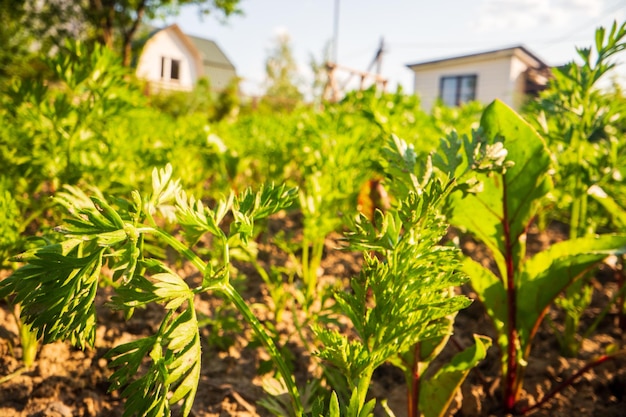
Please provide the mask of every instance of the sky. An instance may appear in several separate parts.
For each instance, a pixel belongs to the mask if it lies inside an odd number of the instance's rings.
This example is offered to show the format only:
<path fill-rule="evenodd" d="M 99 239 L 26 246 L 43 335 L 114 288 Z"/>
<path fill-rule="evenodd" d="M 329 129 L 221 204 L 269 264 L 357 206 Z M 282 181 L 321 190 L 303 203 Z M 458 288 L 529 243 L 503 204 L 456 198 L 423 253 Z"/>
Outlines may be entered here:
<path fill-rule="evenodd" d="M 599 26 L 610 27 L 614 20 L 620 23 L 626 20 L 626 0 L 377 0 L 240 0 L 243 15 L 230 16 L 224 23 L 215 15 L 200 17 L 195 7 L 184 7 L 177 16 L 153 22 L 162 26 L 176 22 L 183 32 L 215 41 L 235 65 L 238 75 L 242 78 L 241 89 L 247 95 L 260 95 L 264 91 L 265 73 L 265 62 L 279 35 L 288 33 L 292 50 L 297 62 L 303 85 L 310 84 L 311 76 L 310 63 L 312 56 L 318 62 L 323 61 L 325 48 L 332 48 L 337 20 L 336 55 L 338 64 L 362 71 L 367 71 L 383 38 L 384 47 L 381 74 L 388 79 L 391 91 L 401 84 L 406 92 L 413 92 L 413 79 L 407 64 L 422 62 L 519 45 L 523 45 L 549 65 L 560 65 L 576 59 L 575 47 L 589 47 L 594 41 L 594 31 Z M 626 68 L 626 52 L 616 58 Z M 626 80 L 626 69 L 621 68 L 619 80 Z"/>

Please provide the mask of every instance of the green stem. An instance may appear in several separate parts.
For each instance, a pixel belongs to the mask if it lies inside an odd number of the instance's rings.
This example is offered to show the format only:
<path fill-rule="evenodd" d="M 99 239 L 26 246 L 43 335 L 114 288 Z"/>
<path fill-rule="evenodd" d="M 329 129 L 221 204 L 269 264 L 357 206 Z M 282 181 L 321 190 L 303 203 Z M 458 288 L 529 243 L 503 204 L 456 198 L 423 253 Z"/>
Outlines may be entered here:
<path fill-rule="evenodd" d="M 582 183 L 582 189 L 579 189 L 580 195 L 580 206 L 579 229 L 579 236 L 586 236 L 589 234 L 587 230 L 587 216 L 588 196 L 586 188 Z"/>
<path fill-rule="evenodd" d="M 302 277 L 304 282 L 305 288 L 305 305 L 309 305 L 312 296 L 311 289 L 312 285 L 311 284 L 312 277 L 311 279 L 310 263 L 309 259 L 310 253 L 310 244 L 308 238 L 303 237 L 302 246 Z"/>
<path fill-rule="evenodd" d="M 367 394 L 370 386 L 373 373 L 373 370 L 370 365 L 363 373 L 361 377 L 357 380 L 357 384 L 355 388 L 358 390 L 358 408 L 359 416 L 363 409 L 367 399 Z"/>
<path fill-rule="evenodd" d="M 617 301 L 619 324 L 619 328 L 626 331 L 626 296 L 623 292 Z M 626 287 L 626 255 L 623 255 L 618 258 L 622 268 L 615 272 L 617 276 L 616 282 L 617 280 L 621 293 L 621 289 Z"/>
<path fill-rule="evenodd" d="M 609 312 L 614 303 L 617 303 L 618 310 L 621 314 L 623 307 L 623 299 L 626 292 L 626 284 L 622 284 L 619 289 L 612 297 L 592 324 L 585 332 L 582 337 L 582 340 L 588 339 L 595 330 L 599 324 Z"/>
<path fill-rule="evenodd" d="M 39 344 L 36 332 L 33 332 L 30 324 L 24 323 L 21 319 L 21 305 L 16 305 L 13 310 L 13 314 L 18 325 L 19 330 L 20 342 L 22 349 L 22 361 L 26 370 L 31 369 L 35 361 L 37 354 Z"/>
<path fill-rule="evenodd" d="M 303 416 L 303 409 L 298 390 L 292 377 L 291 371 L 283 360 L 282 356 L 273 341 L 267 334 L 262 325 L 242 297 L 229 282 L 222 281 L 212 288 L 217 291 L 225 295 L 237 308 L 267 349 L 279 372 L 285 382 L 291 398 L 293 408 L 296 416 Z M 192 263 L 196 268 L 204 273 L 206 269 L 206 263 L 187 247 L 171 235 L 157 227 L 138 229 L 142 232 L 150 232 L 156 234 L 163 239 L 172 247 Z M 224 256 L 225 266 L 228 267 L 229 263 L 228 246 L 226 245 L 224 251 Z"/>
<path fill-rule="evenodd" d="M 10 380 L 15 377 L 20 375 L 25 372 L 29 369 L 25 366 L 1 378 L 0 379 L 0 385 Z"/>
<path fill-rule="evenodd" d="M 576 176 L 573 195 L 574 201 L 572 202 L 571 215 L 571 222 L 569 236 L 571 240 L 583 235 L 581 232 L 583 228 L 581 224 L 584 220 L 583 216 L 583 199 L 586 195 L 581 191 L 584 185 L 582 179 L 582 172 L 579 171 Z M 583 147 L 581 141 L 583 136 L 582 132 L 575 136 L 572 146 L 577 146 L 577 166 L 582 168 L 583 156 Z"/>
<path fill-rule="evenodd" d="M 32 332 L 31 325 L 23 323 L 20 323 L 20 327 L 19 331 L 22 348 L 22 360 L 26 368 L 29 369 L 33 366 L 37 355 L 38 345 L 38 340 L 36 332 Z"/>
<path fill-rule="evenodd" d="M 274 343 L 272 339 L 268 336 L 260 322 L 251 310 L 245 301 L 238 292 L 234 289 L 230 283 L 224 283 L 218 290 L 227 297 L 237 308 L 259 338 L 266 348 L 284 381 L 290 394 L 292 406 L 296 416 L 303 416 L 303 408 L 297 387 L 293 378 L 290 370 L 283 359 L 281 354 Z"/>
<path fill-rule="evenodd" d="M 157 227 L 147 227 L 145 228 L 141 228 L 137 230 L 140 233 L 153 233 L 157 235 L 164 240 L 174 249 L 182 255 L 188 260 L 200 271 L 204 274 L 206 269 L 207 265 L 199 256 L 178 240 L 173 236 L 165 231 Z"/>
<path fill-rule="evenodd" d="M 312 242 L 307 239 L 303 239 L 303 255 L 302 259 L 303 273 L 303 279 L 305 283 L 306 293 L 305 301 L 307 308 L 311 307 L 317 291 L 317 272 L 323 256 L 324 242 L 324 238 L 315 240 Z"/>
<path fill-rule="evenodd" d="M 575 199 L 572 204 L 571 215 L 571 222 L 569 234 L 569 240 L 574 239 L 578 237 L 579 222 L 580 216 L 580 211 L 579 200 Z M 574 190 L 578 191 L 578 183 Z"/>

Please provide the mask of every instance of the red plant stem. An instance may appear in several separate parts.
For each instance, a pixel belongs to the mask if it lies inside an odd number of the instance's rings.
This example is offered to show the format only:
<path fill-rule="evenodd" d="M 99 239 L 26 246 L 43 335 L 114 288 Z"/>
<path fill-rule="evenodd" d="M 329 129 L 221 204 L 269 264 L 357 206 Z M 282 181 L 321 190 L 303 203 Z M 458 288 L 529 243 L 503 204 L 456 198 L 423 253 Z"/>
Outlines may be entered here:
<path fill-rule="evenodd" d="M 609 360 L 615 359 L 616 355 L 602 355 L 596 360 L 587 364 L 560 384 L 547 394 L 539 401 L 533 405 L 529 407 L 524 408 L 518 413 L 523 415 L 535 409 L 540 407 L 546 403 L 550 400 L 557 394 L 567 387 L 572 385 L 576 380 L 589 370 Z"/>
<path fill-rule="evenodd" d="M 507 304 L 508 308 L 507 313 L 508 317 L 507 336 L 508 343 L 507 348 L 507 363 L 505 379 L 505 389 L 504 394 L 505 406 L 507 411 L 513 411 L 515 405 L 517 393 L 517 343 L 518 339 L 516 319 L 516 311 L 515 270 L 513 255 L 513 245 L 510 234 L 511 233 L 508 213 L 507 194 L 506 179 L 503 182 L 503 229 L 505 240 L 505 253 L 507 289 Z"/>
<path fill-rule="evenodd" d="M 420 361 L 420 343 L 417 343 L 414 347 L 414 360 L 413 364 L 411 386 L 408 392 L 408 417 L 419 417 L 420 414 L 419 409 L 420 379 L 419 365 Z"/>
<path fill-rule="evenodd" d="M 616 267 L 615 273 L 618 286 L 621 289 L 626 283 L 626 256 L 622 255 L 619 259 L 619 264 L 622 264 Z M 618 315 L 618 324 L 620 329 L 626 331 L 626 313 L 624 310 L 625 308 L 626 298 L 623 294 L 617 299 Z"/>

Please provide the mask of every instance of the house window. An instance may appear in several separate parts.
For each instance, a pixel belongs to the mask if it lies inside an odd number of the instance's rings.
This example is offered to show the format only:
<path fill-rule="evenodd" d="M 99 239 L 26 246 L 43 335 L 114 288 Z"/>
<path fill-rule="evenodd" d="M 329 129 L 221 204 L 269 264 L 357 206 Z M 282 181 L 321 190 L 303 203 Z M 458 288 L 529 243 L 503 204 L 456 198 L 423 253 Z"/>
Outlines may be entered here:
<path fill-rule="evenodd" d="M 163 57 L 161 57 L 161 68 L 160 73 L 161 79 L 166 80 L 180 80 L 180 67 L 181 61 L 179 60 Z"/>
<path fill-rule="evenodd" d="M 477 75 L 463 75 L 461 76 L 446 76 L 441 78 L 440 85 L 440 92 L 439 96 L 443 103 L 448 106 L 457 106 L 461 104 L 475 99 L 476 95 Z"/>
<path fill-rule="evenodd" d="M 179 76 L 180 60 L 171 60 L 171 65 L 170 78 L 174 80 L 179 80 Z"/>

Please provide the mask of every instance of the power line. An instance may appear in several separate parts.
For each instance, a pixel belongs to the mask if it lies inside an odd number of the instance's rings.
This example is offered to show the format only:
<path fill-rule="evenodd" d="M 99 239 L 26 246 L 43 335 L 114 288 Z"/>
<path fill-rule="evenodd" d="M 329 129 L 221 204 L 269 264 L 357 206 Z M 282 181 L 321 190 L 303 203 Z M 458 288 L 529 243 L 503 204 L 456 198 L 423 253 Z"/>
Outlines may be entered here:
<path fill-rule="evenodd" d="M 621 7 L 626 7 L 626 2 L 623 0 L 618 0 L 617 2 L 605 10 L 601 15 L 588 20 L 574 29 L 569 31 L 565 34 L 551 39 L 526 39 L 524 43 L 540 43 L 543 45 L 547 45 L 563 43 L 582 42 L 590 39 L 587 36 L 583 38 L 580 32 L 585 29 L 600 22 L 600 21 L 616 11 Z M 457 41 L 443 42 L 434 42 L 430 41 L 420 42 L 388 42 L 387 44 L 395 48 L 424 48 L 457 49 L 465 47 L 479 47 L 484 45 L 489 41 L 485 40 L 462 42 Z M 572 38 L 573 35 L 577 35 L 581 38 Z"/>
<path fill-rule="evenodd" d="M 596 24 L 603 19 L 620 8 L 626 6 L 622 0 L 618 0 L 615 4 L 608 9 L 603 12 L 601 16 L 597 17 L 591 19 L 562 36 L 544 42 L 544 44 L 560 43 L 563 42 L 568 41 L 572 42 L 568 38 L 575 34 L 579 34 L 579 32 L 591 26 Z"/>

